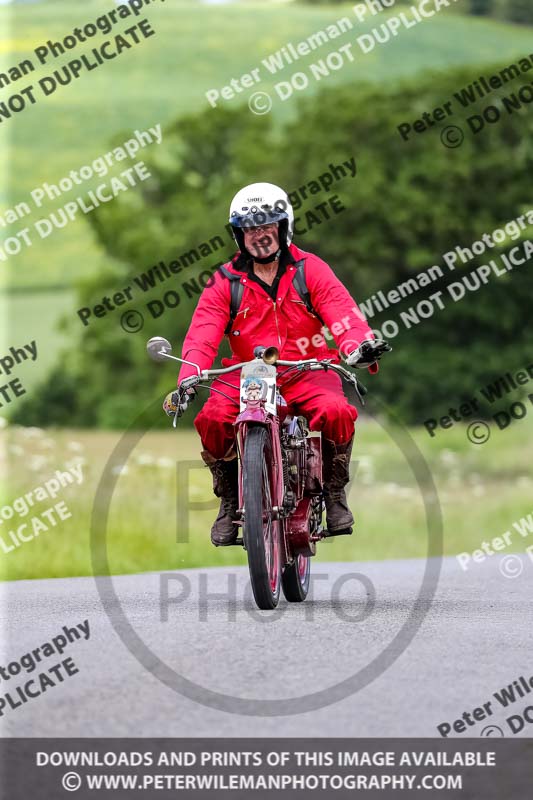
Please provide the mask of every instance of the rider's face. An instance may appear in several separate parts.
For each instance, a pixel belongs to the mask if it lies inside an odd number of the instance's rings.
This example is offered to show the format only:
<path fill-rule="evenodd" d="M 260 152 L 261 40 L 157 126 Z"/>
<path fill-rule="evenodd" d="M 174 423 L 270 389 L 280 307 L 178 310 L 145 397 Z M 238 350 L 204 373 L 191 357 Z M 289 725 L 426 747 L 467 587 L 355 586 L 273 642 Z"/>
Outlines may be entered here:
<path fill-rule="evenodd" d="M 279 237 L 278 224 L 274 223 L 245 229 L 244 233 L 245 247 L 254 257 L 265 258 L 275 253 L 279 248 Z"/>

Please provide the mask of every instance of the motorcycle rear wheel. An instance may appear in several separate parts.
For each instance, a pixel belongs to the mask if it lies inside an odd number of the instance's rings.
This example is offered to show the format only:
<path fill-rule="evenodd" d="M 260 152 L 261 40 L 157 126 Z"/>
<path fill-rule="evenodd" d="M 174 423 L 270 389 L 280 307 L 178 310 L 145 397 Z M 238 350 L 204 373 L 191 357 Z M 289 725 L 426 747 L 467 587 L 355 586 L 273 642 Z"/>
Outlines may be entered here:
<path fill-rule="evenodd" d="M 307 556 L 297 555 L 292 563 L 286 566 L 282 573 L 281 582 L 284 595 L 288 602 L 301 602 L 305 600 L 308 593 L 310 582 L 310 574 L 311 558 Z"/>

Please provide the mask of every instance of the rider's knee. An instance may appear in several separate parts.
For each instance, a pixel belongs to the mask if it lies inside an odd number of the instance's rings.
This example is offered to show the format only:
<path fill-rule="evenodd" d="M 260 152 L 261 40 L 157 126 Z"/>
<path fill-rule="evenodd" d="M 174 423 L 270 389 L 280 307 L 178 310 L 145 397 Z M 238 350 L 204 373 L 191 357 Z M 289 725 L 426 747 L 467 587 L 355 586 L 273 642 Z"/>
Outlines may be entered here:
<path fill-rule="evenodd" d="M 325 411 L 322 429 L 324 435 L 333 441 L 340 442 L 348 441 L 353 436 L 355 429 L 355 421 L 357 414 L 354 408 L 347 403 L 340 401 L 330 404 Z"/>
<path fill-rule="evenodd" d="M 329 403 L 325 410 L 327 419 L 334 420 L 340 423 L 350 423 L 354 422 L 356 414 L 354 408 L 343 398 L 339 398 Z"/>

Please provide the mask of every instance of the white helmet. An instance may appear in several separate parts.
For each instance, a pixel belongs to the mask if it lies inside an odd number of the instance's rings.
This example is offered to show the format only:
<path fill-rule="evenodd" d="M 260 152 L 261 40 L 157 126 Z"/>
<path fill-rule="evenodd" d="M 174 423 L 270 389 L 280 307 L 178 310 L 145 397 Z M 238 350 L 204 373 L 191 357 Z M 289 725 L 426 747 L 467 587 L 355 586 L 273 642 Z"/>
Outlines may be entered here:
<path fill-rule="evenodd" d="M 286 192 L 278 186 L 270 183 L 261 182 L 248 185 L 238 192 L 231 202 L 229 220 L 233 230 L 233 234 L 241 252 L 245 252 L 243 229 L 278 222 L 280 246 L 289 245 L 292 240 L 294 225 L 294 212 Z"/>

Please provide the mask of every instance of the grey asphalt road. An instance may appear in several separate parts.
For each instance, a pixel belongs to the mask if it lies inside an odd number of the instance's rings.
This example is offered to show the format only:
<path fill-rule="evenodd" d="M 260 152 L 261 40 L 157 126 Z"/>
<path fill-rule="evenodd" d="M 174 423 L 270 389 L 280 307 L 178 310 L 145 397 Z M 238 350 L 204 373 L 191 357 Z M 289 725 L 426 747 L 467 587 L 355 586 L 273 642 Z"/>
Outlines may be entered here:
<path fill-rule="evenodd" d="M 116 597 L 105 612 L 93 578 L 24 581 L 2 585 L 2 666 L 19 658 L 60 634 L 62 628 L 89 620 L 90 637 L 71 642 L 62 655 L 45 658 L 34 672 L 0 681 L 1 696 L 69 656 L 79 671 L 14 709 L 5 706 L 0 721 L 2 736 L 438 736 L 437 725 L 451 722 L 491 700 L 491 711 L 484 720 L 474 721 L 461 736 L 487 735 L 486 727 L 496 725 L 508 736 L 513 736 L 505 719 L 533 704 L 533 690 L 505 710 L 492 695 L 521 676 L 532 677 L 531 587 L 533 564 L 524 554 L 521 558 L 522 574 L 505 578 L 498 554 L 466 572 L 451 558 L 443 560 L 438 588 L 427 614 L 415 613 L 421 626 L 410 643 L 397 637 L 411 614 L 420 589 L 426 562 L 416 561 L 315 564 L 312 597 L 302 605 L 282 603 L 277 612 L 256 612 L 245 568 L 187 570 L 179 573 L 121 576 L 113 579 Z M 293 698 L 319 692 L 325 705 L 321 709 L 301 706 L 298 713 L 284 714 Z M 333 687 L 357 674 L 361 689 L 342 698 Z M 224 710 L 206 704 L 211 692 L 233 694 L 238 700 L 218 700 Z M 383 670 L 375 664 L 387 647 L 396 660 Z M 242 713 L 242 700 L 270 701 L 254 706 L 256 713 Z M 185 677 L 191 696 L 184 696 L 170 687 Z M 136 640 L 133 654 L 122 639 L 128 630 Z M 533 724 L 525 724 L 520 736 L 533 736 Z M 507 566 L 508 573 L 520 572 L 518 562 Z"/>

